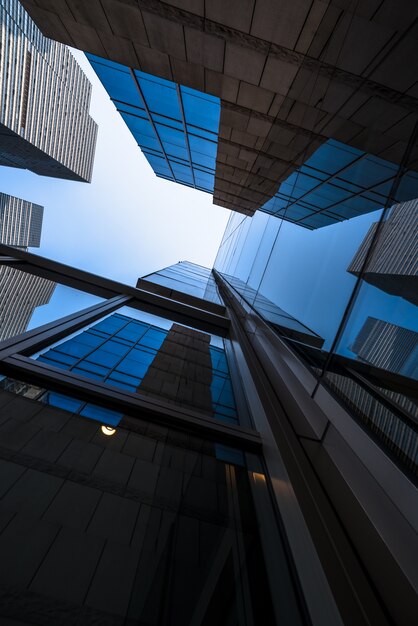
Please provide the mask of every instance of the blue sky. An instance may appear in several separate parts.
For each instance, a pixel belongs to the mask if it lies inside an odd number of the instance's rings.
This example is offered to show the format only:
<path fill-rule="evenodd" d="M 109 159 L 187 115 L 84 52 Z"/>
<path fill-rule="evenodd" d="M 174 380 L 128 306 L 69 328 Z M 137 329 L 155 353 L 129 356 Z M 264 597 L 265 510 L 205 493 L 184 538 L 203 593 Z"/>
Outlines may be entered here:
<path fill-rule="evenodd" d="M 32 252 L 129 284 L 135 284 L 138 277 L 153 272 L 182 260 L 188 260 L 211 268 L 229 216 L 229 211 L 212 204 L 212 196 L 156 177 L 83 53 L 73 49 L 74 55 L 93 85 L 92 93 L 91 114 L 99 127 L 92 183 L 88 184 L 39 176 L 28 171 L 0 166 L 0 189 L 4 192 L 45 206 L 41 246 Z M 90 305 L 95 300 L 84 297 L 67 288 L 58 287 L 49 305 L 37 309 L 31 321 L 30 328 L 49 321 L 53 318 Z"/>
<path fill-rule="evenodd" d="M 0 167 L 0 189 L 4 192 L 44 205 L 45 210 L 41 248 L 33 251 L 48 257 L 131 284 L 140 276 L 157 270 L 181 260 L 189 260 L 211 268 L 229 216 L 229 211 L 213 205 L 211 195 L 157 178 L 153 172 L 82 52 L 72 51 L 93 85 L 91 115 L 99 126 L 98 138 L 92 183 L 81 183 L 39 176 L 28 171 L 4 167 Z"/>

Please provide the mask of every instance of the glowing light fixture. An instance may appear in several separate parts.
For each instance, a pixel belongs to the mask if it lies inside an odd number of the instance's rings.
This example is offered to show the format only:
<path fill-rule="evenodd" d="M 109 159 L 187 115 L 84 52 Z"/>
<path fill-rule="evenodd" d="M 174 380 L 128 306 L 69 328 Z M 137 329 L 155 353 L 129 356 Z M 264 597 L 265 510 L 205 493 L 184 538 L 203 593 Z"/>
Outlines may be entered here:
<path fill-rule="evenodd" d="M 116 430 L 117 429 L 104 425 L 102 425 L 101 428 L 102 433 L 107 436 L 111 436 L 115 434 Z"/>

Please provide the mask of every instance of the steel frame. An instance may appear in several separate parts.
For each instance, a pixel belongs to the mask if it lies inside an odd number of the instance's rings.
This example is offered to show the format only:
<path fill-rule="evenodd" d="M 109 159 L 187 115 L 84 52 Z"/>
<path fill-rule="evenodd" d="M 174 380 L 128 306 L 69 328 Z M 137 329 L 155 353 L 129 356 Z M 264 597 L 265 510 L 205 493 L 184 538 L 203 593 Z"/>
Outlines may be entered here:
<path fill-rule="evenodd" d="M 133 307 L 186 325 L 190 325 L 202 330 L 222 336 L 227 336 L 230 322 L 227 316 L 217 314 L 205 308 L 203 299 L 201 308 L 139 288 L 131 286 L 109 279 L 30 253 L 2 244 L 0 244 L 0 264 L 3 264 L 3 258 L 7 257 L 4 262 L 8 266 L 35 275 L 43 277 L 63 285 L 71 287 L 107 299 L 117 296 L 127 296 L 131 298 L 129 305 Z"/>
<path fill-rule="evenodd" d="M 316 387 L 316 379 L 303 363 L 234 289 L 214 270 L 214 275 L 225 301 L 227 315 L 219 315 L 205 308 L 204 300 L 199 307 L 113 281 L 0 244 L 0 263 L 106 298 L 105 301 L 0 343 L 0 373 L 119 411 L 128 415 L 175 428 L 249 452 L 263 452 L 272 495 L 277 505 L 278 519 L 289 545 L 289 562 L 296 565 L 295 576 L 301 587 L 310 619 L 315 624 L 341 624 L 346 617 L 344 607 L 347 592 L 364 616 L 380 616 L 382 624 L 387 622 L 377 603 L 380 596 L 365 574 L 363 561 L 352 544 L 358 539 L 347 539 L 346 521 L 337 514 L 348 498 L 357 527 L 362 528 L 364 513 L 382 525 L 374 543 L 396 531 L 399 516 L 413 524 L 405 495 L 413 486 L 371 439 L 336 403 L 321 384 L 315 397 L 311 397 Z M 205 330 L 228 336 L 256 430 L 251 430 L 217 421 L 198 412 L 115 387 L 33 360 L 30 355 L 126 305 Z M 388 541 L 369 565 L 379 582 L 375 569 L 387 554 L 397 559 L 396 576 L 404 591 L 411 565 L 401 545 Z M 354 464 L 363 463 L 342 481 L 343 463 L 348 454 Z M 391 506 L 391 518 L 374 518 L 379 507 Z M 370 486 L 365 496 L 361 489 L 372 480 L 382 491 L 377 495 Z M 326 473 L 317 462 L 318 454 L 326 464 Z M 339 481 L 342 492 L 332 493 Z M 364 507 L 360 512 L 357 497 Z"/>
<path fill-rule="evenodd" d="M 235 446 L 246 451 L 261 452 L 261 440 L 257 432 L 210 418 L 196 410 L 176 407 L 172 404 L 143 395 L 138 392 L 134 393 L 39 362 L 29 356 L 126 305 L 223 336 L 227 335 L 230 322 L 228 317 L 214 313 L 203 306 L 198 307 L 108 279 L 26 252 L 0 244 L 0 264 L 5 263 L 10 267 L 106 298 L 106 300 L 85 309 L 9 339 L 0 343 L 0 373 L 56 391 L 73 395 L 83 400 L 97 404 L 165 425 L 170 425 L 225 444 Z"/>

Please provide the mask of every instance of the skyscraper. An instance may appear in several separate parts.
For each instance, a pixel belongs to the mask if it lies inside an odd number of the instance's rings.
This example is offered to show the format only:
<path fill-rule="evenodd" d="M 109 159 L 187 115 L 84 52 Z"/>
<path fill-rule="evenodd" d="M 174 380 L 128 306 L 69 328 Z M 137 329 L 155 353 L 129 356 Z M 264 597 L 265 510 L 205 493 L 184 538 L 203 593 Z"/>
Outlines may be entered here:
<path fill-rule="evenodd" d="M 75 616 L 87 623 L 207 624 L 350 624 L 409 624 L 416 614 L 416 596 L 411 578 L 416 567 L 410 551 L 414 543 L 414 500 L 417 442 L 414 420 L 400 395 L 384 396 L 351 362 L 338 361 L 321 379 L 292 347 L 304 341 L 287 336 L 245 300 L 254 294 L 240 291 L 223 274 L 184 262 L 140 279 L 137 289 L 6 246 L 0 246 L 14 268 L 104 296 L 104 301 L 0 345 L 0 372 L 5 376 L 0 393 L 2 447 L 0 452 L 5 484 L 0 503 L 8 523 L 0 536 L 0 614 L 41 625 Z M 345 404 L 336 400 L 336 389 L 346 396 Z M 308 342 L 308 354 L 323 353 Z"/>
<path fill-rule="evenodd" d="M 41 233 L 44 207 L 0 192 L 0 242 L 8 245 L 26 248 L 40 246 Z"/>
<path fill-rule="evenodd" d="M 97 131 L 97 126 L 89 115 L 91 85 L 67 47 L 44 37 L 24 9 L 18 0 L 1 0 L 0 5 L 0 40 L 2 52 L 0 62 L 0 165 L 30 169 L 37 174 L 81 181 L 91 181 Z"/>
<path fill-rule="evenodd" d="M 23 332 L 26 330 L 35 308 L 48 303 L 55 288 L 55 283 L 38 276 L 31 276 L 11 267 L 0 265 L 0 340 L 5 340 Z M 0 192 L 0 243 L 25 249 L 40 246 L 41 233 L 44 207 Z"/>
<path fill-rule="evenodd" d="M 55 283 L 41 277 L 31 276 L 12 268 L 2 265 L 0 268 L 0 340 L 4 340 L 24 332 L 27 328 L 34 311 L 39 306 L 47 304 L 50 300 L 55 288 Z"/>
<path fill-rule="evenodd" d="M 76 0 L 52 4 L 47 0 L 24 0 L 23 4 L 46 35 L 88 52 L 95 70 L 157 175 L 213 193 L 214 203 L 251 216 L 257 208 L 313 230 L 378 209 L 385 204 L 414 127 L 416 99 L 410 90 L 415 78 L 407 60 L 415 45 L 406 21 L 393 23 L 383 5 L 374 12 L 352 5 L 324 5 L 319 2 L 295 4 L 289 0 L 279 4 L 263 0 L 223 3 L 218 0 L 190 3 L 111 0 L 105 3 L 87 3 L 81 8 Z M 407 175 L 408 183 L 396 191 L 394 202 L 418 196 L 418 179 L 414 157 Z M 413 1 L 408 1 L 408 16 L 417 15 Z"/>
<path fill-rule="evenodd" d="M 405 298 L 414 304 L 418 305 L 418 234 L 417 227 L 418 199 L 392 206 L 388 216 L 381 226 L 381 231 L 377 244 L 369 258 L 363 272 L 363 277 L 365 281 L 388 293 Z M 368 249 L 378 227 L 377 221 L 370 228 L 347 269 L 351 273 L 358 276 L 363 267 Z"/>
<path fill-rule="evenodd" d="M 251 115 L 257 115 L 256 100 L 247 102 L 247 108 L 237 107 L 241 116 L 234 117 L 230 104 L 219 97 L 180 85 L 163 77 L 159 77 L 89 54 L 88 58 L 157 176 L 211 193 L 215 203 L 247 215 L 253 215 L 256 208 L 310 229 L 314 229 L 378 209 L 386 201 L 381 184 L 394 177 L 398 167 L 390 161 L 367 154 L 366 150 L 329 138 L 322 137 L 310 142 L 298 158 L 304 164 L 295 169 L 295 164 L 285 163 L 291 154 L 296 159 L 296 153 L 281 145 L 282 137 L 287 141 L 297 128 L 296 124 L 283 125 L 271 132 L 273 138 L 253 136 L 263 122 L 251 120 Z M 408 193 L 418 193 L 418 175 L 410 171 Z M 358 179 L 358 162 L 362 166 L 362 184 Z M 267 190 L 279 187 L 273 197 L 269 197 Z M 281 172 L 274 186 L 274 171 Z M 277 121 L 274 115 L 269 120 L 272 127 Z M 187 84 L 196 85 L 191 76 Z M 251 168 L 256 170 L 257 175 L 250 175 Z M 247 116 L 250 120 L 247 127 L 244 120 Z M 402 188 L 399 198 L 404 197 Z M 266 173 L 270 166 L 273 172 Z"/>
<path fill-rule="evenodd" d="M 395 372 L 411 378 L 418 378 L 418 333 L 411 329 L 401 327 L 376 318 L 368 317 L 358 334 L 351 348 L 359 360 L 372 364 L 376 367 Z"/>
<path fill-rule="evenodd" d="M 309 626 L 411 626 L 418 615 L 417 542 L 418 429 L 416 417 L 417 390 L 408 333 L 388 331 L 389 324 L 406 331 L 414 312 L 411 304 L 372 289 L 346 269 L 379 209 L 415 196 L 417 111 L 413 29 L 418 8 L 411 0 L 400 9 L 390 1 L 361 3 L 252 0 L 189 2 L 185 0 L 103 0 L 96 2 L 24 0 L 42 30 L 88 51 L 100 78 L 159 176 L 214 193 L 214 200 L 233 209 L 213 270 L 184 261 L 139 278 L 136 288 L 0 244 L 0 264 L 101 297 L 98 303 L 0 344 L 0 467 L 0 614 L 9 620 L 46 626 L 62 623 L 163 626 Z M 386 329 L 377 329 L 372 360 L 353 358 L 352 348 L 364 320 L 378 315 Z M 407 354 L 402 362 L 389 359 L 397 344 Z M 376 231 L 368 251 L 380 242 Z"/>

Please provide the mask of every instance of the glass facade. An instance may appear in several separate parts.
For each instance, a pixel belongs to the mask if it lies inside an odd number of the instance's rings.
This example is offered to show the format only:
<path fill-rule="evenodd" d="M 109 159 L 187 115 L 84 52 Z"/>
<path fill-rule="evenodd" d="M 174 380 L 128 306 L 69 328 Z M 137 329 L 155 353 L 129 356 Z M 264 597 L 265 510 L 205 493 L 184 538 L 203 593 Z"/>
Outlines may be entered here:
<path fill-rule="evenodd" d="M 417 2 L 406 0 L 401 9 L 389 0 L 365 2 L 219 2 L 163 2 L 22 0 L 49 35 L 88 50 L 91 64 L 156 175 L 211 194 L 215 204 L 233 210 L 212 271 L 185 261 L 138 279 L 137 288 L 82 272 L 20 251 L 17 267 L 104 295 L 107 300 L 75 314 L 49 324 L 0 345 L 0 538 L 0 611 L 10 622 L 167 626 L 344 625 L 413 625 L 418 614 L 416 565 L 418 458 L 418 199 L 416 48 Z M 0 59 L 0 81 L 7 75 L 1 106 L 23 136 L 30 125 L 31 80 L 42 83 L 41 67 L 22 39 L 14 49 L 6 38 L 1 44 L 3 61 L 14 60 L 21 81 L 6 74 Z M 12 0 L 2 0 L 14 33 L 33 26 Z M 78 72 L 81 108 L 88 106 L 90 90 Z M 48 102 L 59 118 L 62 91 Z M 4 269 L 14 269 L 17 260 L 6 250 Z M 76 69 L 58 49 L 57 65 Z M 35 29 L 35 43 L 50 48 Z M 46 134 L 40 143 L 46 147 L 53 137 Z"/>
<path fill-rule="evenodd" d="M 358 420 L 403 468 L 414 476 L 418 476 L 418 401 L 416 390 L 418 371 L 418 329 L 415 297 L 418 275 L 416 236 L 418 221 L 417 200 L 404 203 L 310 232 L 295 225 L 258 213 L 252 219 L 232 214 L 214 266 L 228 282 L 279 334 L 308 365 L 317 378 L 325 383 Z M 274 306 L 285 311 L 323 341 L 315 343 L 309 335 L 290 333 L 291 324 L 265 312 L 274 310 Z"/>
<path fill-rule="evenodd" d="M 214 188 L 220 109 L 220 99 L 213 96 L 122 65 L 87 53 L 89 60 L 102 83 L 157 176 L 207 192 L 212 193 Z"/>
<path fill-rule="evenodd" d="M 225 274 L 223 276 L 233 288 L 237 290 L 245 299 L 247 303 L 251 305 L 263 319 L 278 329 L 281 334 L 292 339 L 317 348 L 321 348 L 324 342 L 322 338 L 285 311 L 266 298 L 258 291 L 239 279 Z"/>
<path fill-rule="evenodd" d="M 196 264 L 185 261 L 183 261 L 152 274 L 143 277 L 138 282 L 138 286 L 144 285 L 145 288 L 144 280 L 164 287 L 170 290 L 174 290 L 201 299 L 221 305 L 222 302 L 211 270 Z"/>
<path fill-rule="evenodd" d="M 166 329 L 121 314 L 115 313 L 73 337 L 54 346 L 36 357 L 40 361 L 54 367 L 66 370 L 83 377 L 97 380 L 129 391 L 162 398 L 169 402 L 196 409 L 211 417 L 227 422 L 237 424 L 238 418 L 225 350 L 210 343 L 210 335 L 172 324 Z M 50 391 L 37 394 L 42 402 L 115 426 L 121 421 L 122 414 Z"/>
<path fill-rule="evenodd" d="M 93 608 L 157 626 L 161 623 L 161 605 L 170 614 L 170 624 L 244 624 L 247 617 L 268 624 L 309 624 L 288 544 L 289 529 L 284 536 L 282 517 L 291 498 L 290 526 L 294 527 L 294 499 L 282 467 L 272 481 L 267 473 L 268 459 L 244 437 L 257 437 L 258 402 L 253 409 L 247 370 L 239 361 L 242 349 L 233 330 L 226 340 L 201 330 L 202 316 L 215 315 L 204 293 L 214 291 L 221 302 L 225 287 L 216 274 L 190 263 L 182 263 L 145 278 L 163 278 L 155 285 L 198 298 L 203 308 L 193 307 L 198 328 L 187 326 L 147 311 L 149 303 L 160 295 L 151 291 L 145 305 L 132 296 L 125 306 L 119 306 L 117 297 L 91 308 L 113 306 L 112 313 L 64 335 L 56 329 L 58 339 L 31 353 L 24 342 L 14 357 L 27 368 L 52 368 L 51 387 L 40 387 L 11 378 L 1 380 L 0 407 L 6 407 L 0 430 L 6 448 L 20 446 L 12 462 L 41 457 L 45 471 L 65 478 L 64 488 L 48 502 L 45 522 L 58 521 L 75 540 L 75 545 L 101 545 L 95 557 L 84 548 L 74 557 L 71 546 L 65 555 L 53 538 L 34 573 L 31 592 L 44 589 L 45 580 L 61 600 L 69 590 L 63 573 L 71 565 L 90 615 Z M 329 333 L 324 338 L 242 279 L 223 273 L 226 283 L 248 303 L 250 322 L 259 314 L 311 368 L 367 432 L 411 479 L 416 480 L 418 447 L 414 400 L 405 393 L 405 379 L 413 375 L 417 349 L 414 333 L 405 326 L 382 322 L 369 311 L 345 357 L 322 344 L 338 345 Z M 257 222 L 259 218 L 278 226 L 281 221 L 259 214 L 243 232 L 246 220 L 227 229 L 224 242 L 226 255 L 218 257 L 234 272 L 268 273 L 272 250 L 259 249 L 257 259 L 268 259 L 262 269 L 236 245 L 243 239 L 248 244 L 253 236 L 274 246 L 280 232 L 269 238 Z M 141 408 L 115 411 L 114 399 L 119 392 L 118 403 L 138 394 Z M 319 238 L 321 232 L 282 223 L 305 235 L 305 249 L 309 249 L 309 237 Z M 66 374 L 76 383 L 72 393 L 57 392 Z M 208 431 L 207 439 L 190 430 L 190 418 Z M 88 516 L 84 511 L 86 494 L 98 496 Z M 180 301 L 164 297 L 160 311 L 169 304 L 178 314 Z M 107 586 L 114 591 L 111 600 L 98 583 L 104 570 Z M 265 328 L 252 324 L 250 333 L 265 339 Z M 150 405 L 160 411 L 156 420 L 145 418 Z M 49 555 L 59 555 L 60 567 L 49 567 Z M 8 556 L 0 535 L 0 558 L 8 564 Z M 30 502 L 28 488 L 17 479 L 16 485 Z M 94 399 L 84 401 L 87 380 Z M 355 240 L 361 246 L 369 221 Z M 173 420 L 172 404 L 184 423 Z M 347 272 L 350 282 L 358 280 L 353 271 Z M 115 583 L 123 576 L 123 592 Z M 4 495 L 3 504 L 18 496 Z M 234 446 L 227 438 L 234 429 Z M 225 307 L 230 316 L 234 310 L 230 303 Z M 103 623 L 106 614 L 94 616 Z M 243 420 L 243 404 L 249 417 Z M 337 226 L 347 228 L 353 220 Z M 277 506 L 271 506 L 274 492 Z M 113 402 L 108 409 L 105 398 Z M 92 562 L 94 573 L 88 574 Z"/>
<path fill-rule="evenodd" d="M 316 229 L 378 210 L 386 204 L 386 200 L 399 168 L 396 164 L 371 155 L 348 145 L 330 139 L 322 145 L 294 172 L 281 184 L 275 196 L 261 207 L 262 211 L 310 229 Z M 410 171 L 403 178 L 392 201 L 399 202 L 418 196 L 418 173 Z"/>

